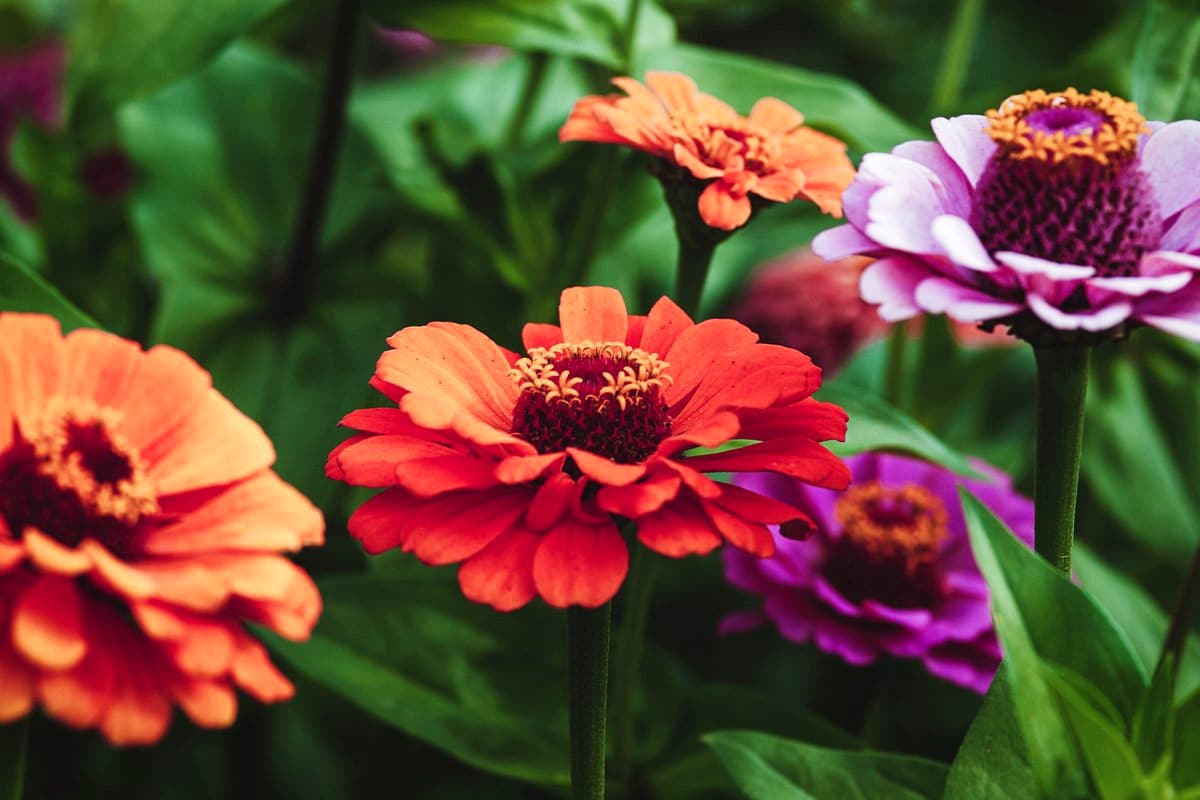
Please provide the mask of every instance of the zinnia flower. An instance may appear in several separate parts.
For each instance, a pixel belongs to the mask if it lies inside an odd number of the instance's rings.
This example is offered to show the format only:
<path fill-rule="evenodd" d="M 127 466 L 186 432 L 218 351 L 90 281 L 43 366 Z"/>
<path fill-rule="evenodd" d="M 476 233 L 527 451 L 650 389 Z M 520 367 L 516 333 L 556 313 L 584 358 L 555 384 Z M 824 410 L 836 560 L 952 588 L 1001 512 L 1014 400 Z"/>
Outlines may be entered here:
<path fill-rule="evenodd" d="M 32 186 L 15 171 L 9 159 L 9 149 L 20 121 L 28 117 L 45 130 L 59 125 L 61 109 L 61 85 L 65 50 L 57 43 L 48 43 L 26 51 L 7 55 L 0 59 L 0 196 L 7 201 L 18 217 L 28 220 L 33 218 L 37 211 L 37 200 Z"/>
<path fill-rule="evenodd" d="M 853 256 L 831 265 L 806 249 L 786 255 L 759 268 L 751 277 L 733 316 L 760 334 L 764 341 L 794 348 L 809 355 L 827 374 L 838 369 L 860 347 L 886 330 L 887 326 L 859 296 L 857 284 L 870 259 Z"/>
<path fill-rule="evenodd" d="M 1200 260 L 1200 182 L 1193 177 L 1200 154 L 1200 122 L 1146 123 L 1131 103 L 1098 90 L 1085 95 L 1070 88 L 1063 92 L 1034 91 L 1011 97 L 987 116 L 965 115 L 931 122 L 937 142 L 907 142 L 887 154 L 866 155 L 856 178 L 843 197 L 848 224 L 823 233 L 814 242 L 814 250 L 830 260 L 858 253 L 881 257 L 862 277 L 862 293 L 888 321 L 904 319 L 922 312 L 944 313 L 961 322 L 1005 323 L 1032 343 L 1089 342 L 1120 337 L 1137 323 L 1200 340 L 1200 283 L 1192 278 Z"/>
<path fill-rule="evenodd" d="M 430 564 L 462 563 L 458 579 L 466 597 L 506 611 L 523 606 L 538 594 L 553 606 L 599 606 L 615 595 L 627 572 L 628 551 L 617 521 L 630 519 L 641 544 L 669 557 L 708 553 L 725 541 L 762 557 L 775 551 L 767 524 L 810 527 L 806 513 L 782 502 L 706 478 L 707 471 L 773 470 L 813 485 L 843 488 L 850 478 L 844 464 L 816 442 L 844 436 L 846 417 L 840 408 L 810 398 L 820 384 L 820 372 L 803 353 L 760 343 L 752 332 L 733 320 L 709 320 L 696 325 L 670 299 L 662 298 L 645 317 L 628 315 L 621 295 L 611 288 L 591 287 L 565 290 L 560 301 L 560 325 L 530 324 L 524 328 L 525 357 L 503 349 L 471 326 L 440 322 L 403 329 L 390 338 L 371 383 L 397 405 L 351 412 L 341 423 L 362 432 L 337 447 L 328 460 L 327 475 L 355 485 L 388 488 L 354 512 L 348 528 L 371 554 L 399 547 Z M 719 453 L 695 454 L 693 447 L 716 448 L 735 439 L 758 442 Z"/>
<path fill-rule="evenodd" d="M 972 466 L 992 482 L 963 479 L 942 468 L 910 458 L 872 453 L 846 459 L 854 478 L 845 494 L 811 487 L 784 477 L 765 474 L 738 476 L 736 484 L 807 510 L 818 524 L 815 537 L 795 542 L 776 534 L 776 557 L 762 560 L 726 551 L 726 577 L 733 585 L 764 597 L 762 610 L 732 615 L 721 624 L 724 631 L 742 630 L 770 621 L 790 641 L 809 642 L 856 665 L 868 664 L 882 654 L 919 659 L 932 674 L 981 693 L 987 690 L 1001 657 L 989 610 L 986 584 L 977 567 L 970 548 L 957 487 L 964 484 L 1028 545 L 1033 541 L 1033 503 L 1015 493 L 1006 475 L 977 460 Z"/>
<path fill-rule="evenodd" d="M 802 114 L 776 98 L 761 98 L 745 118 L 719 99 L 700 92 L 691 78 L 677 73 L 648 72 L 645 86 L 630 77 L 618 77 L 612 81 L 627 95 L 587 96 L 578 101 L 559 134 L 560 141 L 590 141 L 625 145 L 648 153 L 676 167 L 680 176 L 688 176 L 704 186 L 696 207 L 706 225 L 728 231 L 739 227 L 749 219 L 752 209 L 751 195 L 780 204 L 802 197 L 814 203 L 825 213 L 841 216 L 840 195 L 855 173 L 841 141 L 804 126 Z"/>
<path fill-rule="evenodd" d="M 278 553 L 323 541 L 323 519 L 312 505 L 271 471 L 273 448 L 261 429 L 211 387 L 208 374 L 181 352 L 161 345 L 144 353 L 136 344 L 96 330 L 80 330 L 63 337 L 56 321 L 41 315 L 0 314 L 0 723 L 26 715 L 36 700 L 49 715 L 76 728 L 98 728 L 112 744 L 147 744 L 165 733 L 175 704 L 204 728 L 230 726 L 236 714 L 235 686 L 266 703 L 286 699 L 294 690 L 242 625 L 250 620 L 295 640 L 308 636 L 320 611 L 320 598 L 308 575 Z"/>

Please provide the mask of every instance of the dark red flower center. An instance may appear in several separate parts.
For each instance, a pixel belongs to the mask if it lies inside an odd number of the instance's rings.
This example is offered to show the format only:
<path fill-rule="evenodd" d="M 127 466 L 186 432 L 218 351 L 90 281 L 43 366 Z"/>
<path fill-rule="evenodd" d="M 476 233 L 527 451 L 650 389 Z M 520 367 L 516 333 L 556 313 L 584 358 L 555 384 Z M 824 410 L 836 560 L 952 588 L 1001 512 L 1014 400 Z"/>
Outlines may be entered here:
<path fill-rule="evenodd" d="M 943 502 L 926 488 L 915 484 L 892 488 L 874 481 L 850 487 L 837 501 L 835 513 L 841 534 L 831 542 L 826 552 L 823 573 L 843 595 L 855 602 L 870 599 L 896 607 L 929 607 L 937 603 L 943 592 L 939 563 L 940 547 L 948 534 L 946 509 Z"/>
<path fill-rule="evenodd" d="M 664 372 L 668 365 L 655 355 L 621 343 L 598 343 L 584 342 L 534 349 L 513 368 L 512 377 L 521 390 L 514 412 L 512 431 L 528 440 L 542 453 L 560 452 L 568 446 L 583 449 L 621 463 L 638 463 L 653 453 L 661 441 L 671 434 L 671 419 L 661 393 L 671 380 Z"/>
<path fill-rule="evenodd" d="M 14 536 L 29 525 L 71 547 L 87 537 L 97 538 L 108 546 L 117 546 L 143 517 L 158 511 L 155 493 L 136 454 L 116 433 L 117 413 L 110 409 L 99 409 L 89 404 L 58 399 L 14 424 L 14 441 L 0 456 L 0 513 Z"/>
<path fill-rule="evenodd" d="M 1136 146 L 1147 125 L 1133 104 L 1104 92 L 1080 93 L 1070 88 L 1062 93 L 1030 92 L 1007 99 L 999 110 L 990 111 L 988 133 L 998 146 L 977 185 L 970 221 L 989 252 L 1012 251 L 1061 263 L 1095 267 L 1104 276 L 1136 276 L 1141 256 L 1158 247 L 1163 223 L 1147 179 L 1139 165 Z"/>

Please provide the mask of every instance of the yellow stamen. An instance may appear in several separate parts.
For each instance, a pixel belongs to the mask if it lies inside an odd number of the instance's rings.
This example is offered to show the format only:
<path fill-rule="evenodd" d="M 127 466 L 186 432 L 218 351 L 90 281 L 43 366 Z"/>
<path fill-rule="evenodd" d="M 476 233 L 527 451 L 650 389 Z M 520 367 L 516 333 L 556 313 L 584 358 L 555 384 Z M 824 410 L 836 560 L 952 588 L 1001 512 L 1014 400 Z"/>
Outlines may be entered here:
<path fill-rule="evenodd" d="M 990 123 L 987 133 L 1011 159 L 1033 159 L 1055 164 L 1074 158 L 1088 158 L 1105 165 L 1113 158 L 1135 152 L 1139 136 L 1149 131 L 1146 122 L 1137 109 L 1136 104 L 1095 89 L 1086 95 L 1069 88 L 1061 92 L 1030 91 L 1009 97 L 999 108 L 986 112 Z M 1106 118 L 1100 129 L 1067 135 L 1061 131 L 1049 132 L 1037 129 L 1026 120 L 1032 112 L 1054 108 L 1077 108 L 1095 111 Z"/>

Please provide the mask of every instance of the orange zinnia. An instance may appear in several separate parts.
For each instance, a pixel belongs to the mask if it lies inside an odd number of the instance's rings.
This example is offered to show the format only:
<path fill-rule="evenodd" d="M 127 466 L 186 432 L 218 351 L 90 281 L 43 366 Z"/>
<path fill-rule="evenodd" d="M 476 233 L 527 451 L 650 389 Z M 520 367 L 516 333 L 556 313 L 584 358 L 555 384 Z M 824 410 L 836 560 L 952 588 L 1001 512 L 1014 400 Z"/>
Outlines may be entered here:
<path fill-rule="evenodd" d="M 341 423 L 360 432 L 333 450 L 326 474 L 355 485 L 388 488 L 354 512 L 348 528 L 371 554 L 398 547 L 433 565 L 463 562 L 458 579 L 466 597 L 506 611 L 523 606 L 538 594 L 552 606 L 599 606 L 615 595 L 627 572 L 628 551 L 617 522 L 632 519 L 640 543 L 668 557 L 708 553 L 725 541 L 762 557 L 774 553 L 770 523 L 806 530 L 812 523 L 798 508 L 706 477 L 703 472 L 775 471 L 818 486 L 844 489 L 850 477 L 846 467 L 817 441 L 844 437 L 846 416 L 839 407 L 810 398 L 820 383 L 820 371 L 805 355 L 787 348 L 757 343 L 757 336 L 736 321 L 719 319 L 696 324 L 668 298 L 661 299 L 646 316 L 628 316 L 621 295 L 611 288 L 591 287 L 565 290 L 560 303 L 560 325 L 527 324 L 524 331 L 525 358 L 504 349 L 470 326 L 441 322 L 403 329 L 391 337 L 371 382 L 397 406 L 353 411 Z M 718 453 L 697 454 L 696 447 L 716 448 L 736 439 L 758 442 Z"/>
<path fill-rule="evenodd" d="M 650 72 L 645 76 L 648 88 L 632 78 L 618 77 L 612 81 L 627 95 L 589 96 L 580 99 L 558 134 L 561 141 L 589 141 L 627 145 L 677 165 L 696 180 L 708 183 L 697 203 L 700 216 L 710 226 L 728 231 L 741 226 L 749 219 L 752 209 L 750 194 L 781 204 L 803 196 L 826 213 L 841 217 L 841 194 L 855 176 L 843 142 L 804 126 L 802 114 L 776 98 L 761 98 L 745 118 L 724 102 L 699 91 L 691 78 L 677 73 Z"/>
<path fill-rule="evenodd" d="M 294 687 L 272 666 L 263 647 L 244 630 L 243 620 L 255 621 L 291 639 L 306 639 L 320 612 L 321 600 L 309 576 L 278 553 L 323 541 L 321 512 L 271 471 L 274 449 L 260 428 L 211 387 L 208 374 L 180 351 L 160 345 L 144 353 L 136 344 L 96 330 L 78 330 L 64 337 L 54 319 L 40 315 L 0 314 L 0 724 L 26 715 L 37 700 L 47 713 L 72 727 L 98 728 L 113 745 L 149 744 L 163 737 L 176 704 L 201 727 L 228 727 L 236 715 L 235 685 L 265 703 L 290 698 Z"/>

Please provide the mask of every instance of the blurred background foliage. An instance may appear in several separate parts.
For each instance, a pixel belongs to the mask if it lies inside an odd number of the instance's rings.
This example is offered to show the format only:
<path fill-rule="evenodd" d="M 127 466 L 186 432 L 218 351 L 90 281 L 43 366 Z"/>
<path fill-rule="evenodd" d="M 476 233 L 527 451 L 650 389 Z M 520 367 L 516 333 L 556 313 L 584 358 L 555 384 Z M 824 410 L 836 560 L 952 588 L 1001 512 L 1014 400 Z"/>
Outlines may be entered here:
<path fill-rule="evenodd" d="M 145 343 L 166 342 L 185 349 L 213 373 L 215 384 L 265 427 L 277 445 L 279 471 L 327 511 L 329 545 L 300 559 L 320 578 L 328 610 L 312 644 L 271 643 L 300 684 L 295 702 L 267 710 L 246 702 L 233 731 L 204 733 L 179 720 L 161 747 L 122 753 L 39 720 L 34 732 L 29 797 L 279 797 L 530 798 L 563 796 L 566 779 L 562 617 L 541 606 L 502 616 L 461 599 L 451 569 L 428 569 L 400 556 L 367 561 L 345 531 L 346 515 L 366 495 L 323 479 L 324 456 L 341 437 L 334 422 L 354 407 L 378 404 L 366 382 L 390 332 L 438 318 L 471 322 L 511 348 L 524 320 L 551 320 L 560 289 L 579 282 L 616 285 L 637 311 L 671 288 L 674 254 L 669 216 L 642 158 L 611 148 L 558 144 L 555 133 L 579 95 L 603 90 L 611 75 L 677 69 L 744 112 L 757 97 L 775 95 L 803 111 L 809 123 L 846 139 L 854 157 L 928 135 L 930 115 L 979 112 L 1026 88 L 1095 87 L 1134 96 L 1153 119 L 1200 116 L 1195 70 L 1200 28 L 1192 3 L 1068 0 L 1049 12 L 1044 2 L 960 3 L 978 35 L 954 38 L 955 4 L 869 0 L 643 0 L 630 37 L 628 0 L 0 0 L 0 133 L 14 132 L 6 158 L 37 199 L 33 215 L 0 201 L 0 308 L 52 310 L 72 326 L 93 323 Z M 899 660 L 859 669 L 766 632 L 719 638 L 719 618 L 751 602 L 724 584 L 716 556 L 670 564 L 654 601 L 639 707 L 632 796 L 661 799 L 735 796 L 726 770 L 750 744 L 709 732 L 743 727 L 847 752 L 827 769 L 875 774 L 856 751 L 863 746 L 950 762 L 981 701 Z M 1099 350 L 1089 409 L 1077 573 L 1152 668 L 1176 586 L 1200 532 L 1200 348 L 1142 330 L 1128 343 Z M 1033 364 L 1026 347 L 966 347 L 942 319 L 929 319 L 908 341 L 905 369 L 890 394 L 907 418 L 882 404 L 885 345 L 865 348 L 831 383 L 829 398 L 858 404 L 846 451 L 885 444 L 960 465 L 963 453 L 988 459 L 1031 488 Z M 831 221 L 801 203 L 770 210 L 719 250 L 703 303 L 708 315 L 729 310 L 755 266 L 804 245 Z M 53 80 L 62 111 L 51 124 L 4 115 L 5 64 L 54 41 L 66 58 Z M 945 769 L 914 760 L 904 767 L 914 786 L 945 781 Z M 1179 695 L 1198 684 L 1195 647 Z M 432 42 L 393 34 L 394 29 L 420 29 Z"/>

